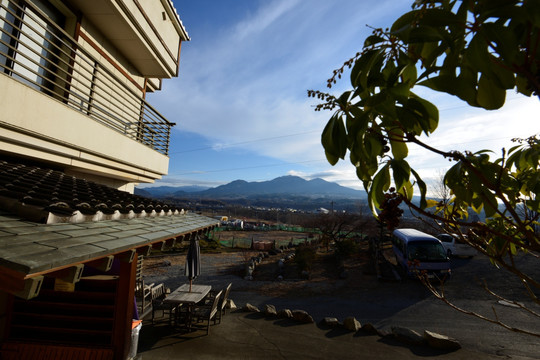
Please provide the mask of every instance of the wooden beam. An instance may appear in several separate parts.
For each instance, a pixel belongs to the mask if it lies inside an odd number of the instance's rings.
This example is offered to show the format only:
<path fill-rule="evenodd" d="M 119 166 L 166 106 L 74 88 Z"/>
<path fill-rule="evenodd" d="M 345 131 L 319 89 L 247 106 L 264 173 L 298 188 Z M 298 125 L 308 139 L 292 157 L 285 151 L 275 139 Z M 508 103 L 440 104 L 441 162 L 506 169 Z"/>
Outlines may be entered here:
<path fill-rule="evenodd" d="M 161 251 L 165 250 L 166 242 L 167 241 L 160 241 L 152 244 L 152 248 L 156 250 Z"/>
<path fill-rule="evenodd" d="M 20 291 L 12 292 L 12 294 L 20 298 L 27 300 L 38 296 L 43 282 L 44 278 L 43 276 L 38 276 L 30 278 L 24 280 L 24 288 Z"/>
<path fill-rule="evenodd" d="M 152 247 L 153 246 L 150 245 L 146 246 L 140 247 L 135 250 L 137 250 L 137 254 L 140 255 L 145 256 L 145 257 L 150 255 L 151 253 Z"/>
<path fill-rule="evenodd" d="M 131 249 L 118 255 L 117 254 L 117 258 L 121 261 L 119 262 L 129 263 L 133 262 L 137 253 L 135 249 Z"/>
<path fill-rule="evenodd" d="M 126 359 L 130 349 L 131 339 L 131 328 L 134 310 L 135 285 L 137 265 L 137 260 L 130 263 L 126 262 L 120 262 L 119 282 L 118 283 L 116 304 L 114 324 L 113 343 L 113 347 L 115 351 L 115 359 Z"/>
<path fill-rule="evenodd" d="M 47 274 L 47 276 L 53 277 L 60 280 L 71 283 L 75 283 L 79 281 L 81 277 L 83 272 L 84 266 L 83 264 L 78 264 L 67 268 Z"/>
<path fill-rule="evenodd" d="M 108 256 L 85 263 L 85 265 L 96 269 L 105 272 L 107 272 L 112 268 L 114 257 L 113 255 L 108 255 Z"/>

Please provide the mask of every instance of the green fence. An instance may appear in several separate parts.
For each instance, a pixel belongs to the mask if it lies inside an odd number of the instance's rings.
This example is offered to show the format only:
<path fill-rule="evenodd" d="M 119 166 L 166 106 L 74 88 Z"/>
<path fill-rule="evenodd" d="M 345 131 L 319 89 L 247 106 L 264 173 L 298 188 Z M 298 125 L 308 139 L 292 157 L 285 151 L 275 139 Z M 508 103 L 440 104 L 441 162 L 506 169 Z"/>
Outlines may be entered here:
<path fill-rule="evenodd" d="M 288 240 L 259 240 L 247 237 L 238 238 L 234 238 L 225 240 L 219 239 L 213 239 L 218 242 L 221 246 L 229 248 L 253 249 L 268 250 L 283 247 L 287 247 L 291 244 L 295 246 L 306 243 L 310 243 L 313 239 L 303 238 L 292 238 Z"/>

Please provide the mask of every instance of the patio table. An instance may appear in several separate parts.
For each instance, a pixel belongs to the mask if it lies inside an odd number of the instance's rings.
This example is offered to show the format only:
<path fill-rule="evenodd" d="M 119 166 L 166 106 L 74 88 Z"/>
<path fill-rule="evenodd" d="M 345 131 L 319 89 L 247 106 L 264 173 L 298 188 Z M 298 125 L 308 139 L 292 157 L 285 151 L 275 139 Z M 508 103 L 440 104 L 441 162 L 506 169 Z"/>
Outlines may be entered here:
<path fill-rule="evenodd" d="M 183 284 L 175 290 L 166 296 L 163 302 L 166 304 L 172 304 L 177 305 L 176 310 L 175 319 L 175 323 L 178 318 L 178 313 L 180 310 L 180 305 L 187 307 L 187 314 L 186 325 L 189 330 L 191 323 L 191 316 L 194 305 L 203 300 L 208 294 L 211 290 L 211 285 L 203 285 L 197 284 L 191 285 L 191 292 L 190 289 L 190 284 Z"/>

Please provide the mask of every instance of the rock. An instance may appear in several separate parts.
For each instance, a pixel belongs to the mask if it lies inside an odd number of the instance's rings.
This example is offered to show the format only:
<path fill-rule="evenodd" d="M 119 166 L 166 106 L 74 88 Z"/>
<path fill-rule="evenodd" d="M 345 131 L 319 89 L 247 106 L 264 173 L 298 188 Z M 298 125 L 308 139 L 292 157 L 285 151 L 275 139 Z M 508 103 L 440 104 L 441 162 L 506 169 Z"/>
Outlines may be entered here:
<path fill-rule="evenodd" d="M 392 327 L 392 333 L 397 340 L 408 344 L 415 345 L 424 345 L 425 341 L 424 337 L 417 332 L 413 330 L 407 328 L 399 327 Z"/>
<path fill-rule="evenodd" d="M 304 279 L 310 279 L 310 272 L 306 270 L 303 270 L 301 273 L 301 277 Z"/>
<path fill-rule="evenodd" d="M 283 275 L 279 275 L 277 278 L 278 281 L 282 281 L 283 279 Z"/>
<path fill-rule="evenodd" d="M 247 302 L 243 309 L 244 311 L 249 312 L 260 312 L 260 310 L 255 306 Z"/>
<path fill-rule="evenodd" d="M 385 329 L 379 329 L 381 330 L 377 330 L 378 335 L 383 338 L 389 338 L 394 337 L 393 332 L 392 334 L 391 330 Z"/>
<path fill-rule="evenodd" d="M 265 307 L 264 313 L 268 316 L 273 317 L 277 316 L 277 312 L 275 306 L 270 304 L 266 304 Z"/>
<path fill-rule="evenodd" d="M 356 318 L 352 317 L 348 317 L 344 319 L 343 324 L 344 328 L 350 331 L 354 331 L 355 332 L 362 328 L 361 324 Z"/>
<path fill-rule="evenodd" d="M 313 323 L 314 321 L 313 319 L 306 311 L 302 310 L 293 310 L 292 313 L 292 318 L 297 321 L 303 323 Z"/>
<path fill-rule="evenodd" d="M 457 350 L 461 348 L 460 343 L 456 340 L 447 336 L 436 333 L 426 330 L 424 332 L 424 337 L 428 345 L 433 348 L 444 350 Z"/>
<path fill-rule="evenodd" d="M 367 333 L 377 335 L 379 334 L 379 331 L 375 328 L 373 324 L 369 323 L 367 323 L 362 325 L 361 329 Z"/>
<path fill-rule="evenodd" d="M 338 319 L 334 317 L 325 317 L 321 322 L 322 325 L 330 327 L 336 327 L 340 325 L 340 323 Z"/>
<path fill-rule="evenodd" d="M 292 314 L 291 310 L 287 309 L 281 309 L 277 314 L 278 317 L 284 319 L 289 319 L 293 318 L 293 314 Z"/>
<path fill-rule="evenodd" d="M 227 309 L 231 309 L 232 310 L 237 309 L 237 307 L 233 300 L 231 299 L 227 299 L 226 306 Z"/>

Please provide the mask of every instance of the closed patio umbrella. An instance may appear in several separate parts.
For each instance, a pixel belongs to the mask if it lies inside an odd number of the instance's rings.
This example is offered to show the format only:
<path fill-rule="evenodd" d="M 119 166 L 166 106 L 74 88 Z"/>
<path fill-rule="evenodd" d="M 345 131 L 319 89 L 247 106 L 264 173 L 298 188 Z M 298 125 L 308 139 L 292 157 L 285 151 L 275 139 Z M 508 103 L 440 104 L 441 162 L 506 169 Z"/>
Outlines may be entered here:
<path fill-rule="evenodd" d="M 195 239 L 191 239 L 186 259 L 185 270 L 185 275 L 189 278 L 190 286 L 189 291 L 191 292 L 192 285 L 192 281 L 200 274 L 200 248 L 198 239 L 194 238 Z"/>

